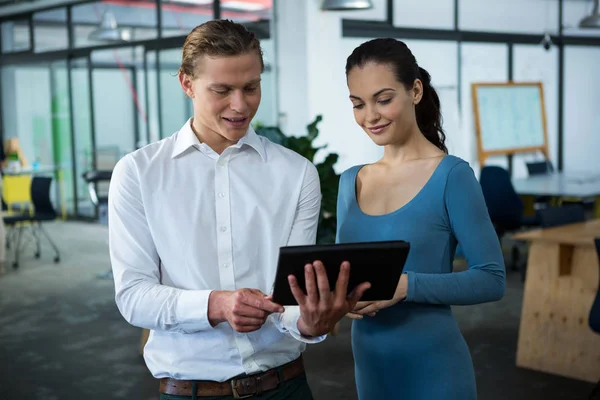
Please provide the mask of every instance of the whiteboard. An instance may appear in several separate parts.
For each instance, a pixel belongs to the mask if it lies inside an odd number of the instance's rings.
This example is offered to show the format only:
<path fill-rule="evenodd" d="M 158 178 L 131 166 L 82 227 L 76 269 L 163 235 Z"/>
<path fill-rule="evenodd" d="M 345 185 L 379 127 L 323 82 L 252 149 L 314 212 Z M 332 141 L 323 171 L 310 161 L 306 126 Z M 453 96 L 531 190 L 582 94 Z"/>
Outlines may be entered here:
<path fill-rule="evenodd" d="M 539 84 L 526 85 L 522 84 L 514 85 L 479 85 L 475 87 L 479 122 L 479 132 L 481 143 L 481 151 L 490 152 L 506 150 L 517 150 L 523 148 L 542 147 L 546 146 L 546 140 L 543 110 L 543 95 Z"/>

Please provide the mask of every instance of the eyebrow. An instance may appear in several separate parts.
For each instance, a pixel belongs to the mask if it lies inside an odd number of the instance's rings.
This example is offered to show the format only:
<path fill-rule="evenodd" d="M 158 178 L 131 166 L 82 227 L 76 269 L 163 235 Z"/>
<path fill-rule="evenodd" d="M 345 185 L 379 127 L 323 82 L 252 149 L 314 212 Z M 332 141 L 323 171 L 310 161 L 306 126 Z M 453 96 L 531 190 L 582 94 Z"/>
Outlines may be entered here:
<path fill-rule="evenodd" d="M 387 91 L 395 91 L 394 89 L 390 88 L 384 88 L 373 94 L 373 96 L 374 98 Z M 352 99 L 361 100 L 362 100 L 360 97 L 353 95 L 348 96 Z"/>
<path fill-rule="evenodd" d="M 214 83 L 209 86 L 211 88 L 232 88 L 232 86 L 224 83 Z M 261 78 L 257 78 L 257 79 L 252 80 L 244 84 L 244 86 L 246 86 L 258 84 L 261 82 Z"/>

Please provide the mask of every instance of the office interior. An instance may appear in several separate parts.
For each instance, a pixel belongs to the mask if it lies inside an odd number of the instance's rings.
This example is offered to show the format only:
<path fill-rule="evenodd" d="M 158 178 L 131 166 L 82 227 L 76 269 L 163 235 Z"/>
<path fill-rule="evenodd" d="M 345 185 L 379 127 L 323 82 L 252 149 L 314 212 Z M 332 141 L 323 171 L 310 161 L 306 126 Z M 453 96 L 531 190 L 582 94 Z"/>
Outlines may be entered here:
<path fill-rule="evenodd" d="M 600 198 L 600 17 L 597 0 L 383 0 L 357 1 L 289 0 L 0 0 L 0 133 L 7 159 L 3 168 L 3 214 L 7 232 L 6 274 L 0 276 L 0 399 L 158 399 L 158 384 L 144 368 L 142 330 L 128 325 L 115 307 L 107 240 L 106 192 L 112 169 L 123 155 L 174 134 L 192 114 L 191 104 L 182 91 L 177 78 L 183 41 L 193 27 L 211 19 L 225 18 L 244 23 L 261 40 L 266 66 L 262 79 L 262 102 L 254 121 L 256 127 L 277 127 L 288 136 L 305 136 L 308 124 L 321 117 L 314 145 L 327 147 L 318 151 L 313 162 L 322 163 L 330 153 L 339 155 L 334 167 L 338 174 L 353 165 L 375 162 L 383 153 L 354 122 L 344 74 L 345 59 L 357 45 L 374 37 L 393 37 L 407 42 L 420 65 L 429 71 L 440 99 L 449 152 L 468 161 L 480 182 L 505 254 L 508 288 L 501 302 L 452 308 L 472 353 L 480 399 L 588 399 L 600 379 L 600 335 L 590 325 L 600 282 Z M 524 84 L 535 92 L 541 109 L 520 107 L 523 121 L 537 120 L 538 141 L 484 152 L 486 132 L 497 132 L 484 122 L 490 112 L 496 112 L 495 124 L 508 124 L 499 109 L 476 104 L 476 85 L 492 83 L 507 88 Z M 308 347 L 305 356 L 309 380 L 316 399 L 356 399 L 348 319 L 324 343 Z M 18 219 L 23 213 L 38 214 L 50 202 L 53 218 Z M 366 4 L 365 9 L 327 9 L 335 3 Z M 459 249 L 454 265 L 457 272 L 468 267 Z"/>

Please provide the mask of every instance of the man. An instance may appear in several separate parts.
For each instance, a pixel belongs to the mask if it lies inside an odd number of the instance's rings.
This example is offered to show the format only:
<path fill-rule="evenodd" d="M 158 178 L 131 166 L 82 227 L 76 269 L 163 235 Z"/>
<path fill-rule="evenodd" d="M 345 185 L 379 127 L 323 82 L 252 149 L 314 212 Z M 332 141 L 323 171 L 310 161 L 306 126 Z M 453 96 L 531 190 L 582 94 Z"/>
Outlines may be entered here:
<path fill-rule="evenodd" d="M 218 19 L 195 28 L 186 39 L 179 76 L 180 85 L 193 102 L 194 115 L 175 135 L 126 155 L 114 169 L 109 196 L 110 249 L 116 289 L 116 302 L 125 319 L 131 324 L 152 330 L 143 354 L 151 373 L 161 380 L 161 399 L 170 399 L 169 395 L 225 399 L 253 395 L 258 398 L 281 399 L 312 399 L 311 392 L 306 382 L 301 355 L 307 343 L 318 343 L 356 303 L 369 284 L 362 284 L 347 298 L 348 265 L 344 265 L 334 292 L 330 290 L 322 263 L 306 266 L 307 294 L 303 293 L 292 276 L 289 283 L 300 306 L 285 309 L 267 296 L 274 281 L 279 246 L 315 243 L 321 196 L 317 169 L 306 159 L 257 135 L 250 126 L 261 99 L 260 77 L 264 68 L 259 41 L 240 24 Z"/>

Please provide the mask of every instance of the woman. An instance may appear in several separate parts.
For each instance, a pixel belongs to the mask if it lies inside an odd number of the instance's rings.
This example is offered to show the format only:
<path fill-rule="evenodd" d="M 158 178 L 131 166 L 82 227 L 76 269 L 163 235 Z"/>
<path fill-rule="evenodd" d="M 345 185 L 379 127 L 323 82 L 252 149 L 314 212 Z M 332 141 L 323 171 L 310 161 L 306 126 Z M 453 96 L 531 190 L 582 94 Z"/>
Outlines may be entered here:
<path fill-rule="evenodd" d="M 430 75 L 418 65 L 410 50 L 403 42 L 392 39 L 375 39 L 360 45 L 347 59 L 346 69 L 347 81 L 356 121 L 376 144 L 384 147 L 384 156 L 374 164 L 353 167 L 343 173 L 340 180 L 338 204 L 338 243 L 406 239 L 412 246 L 394 297 L 391 301 L 359 303 L 349 316 L 353 319 L 352 339 L 358 395 L 361 400 L 397 399 L 454 399 L 467 400 L 476 398 L 475 376 L 469 350 L 449 307 L 501 300 L 505 290 L 505 271 L 500 245 L 490 220 L 480 187 L 469 165 L 463 160 L 447 154 L 438 97 L 430 82 Z M 459 242 L 469 264 L 469 270 L 452 273 L 453 256 Z"/>

